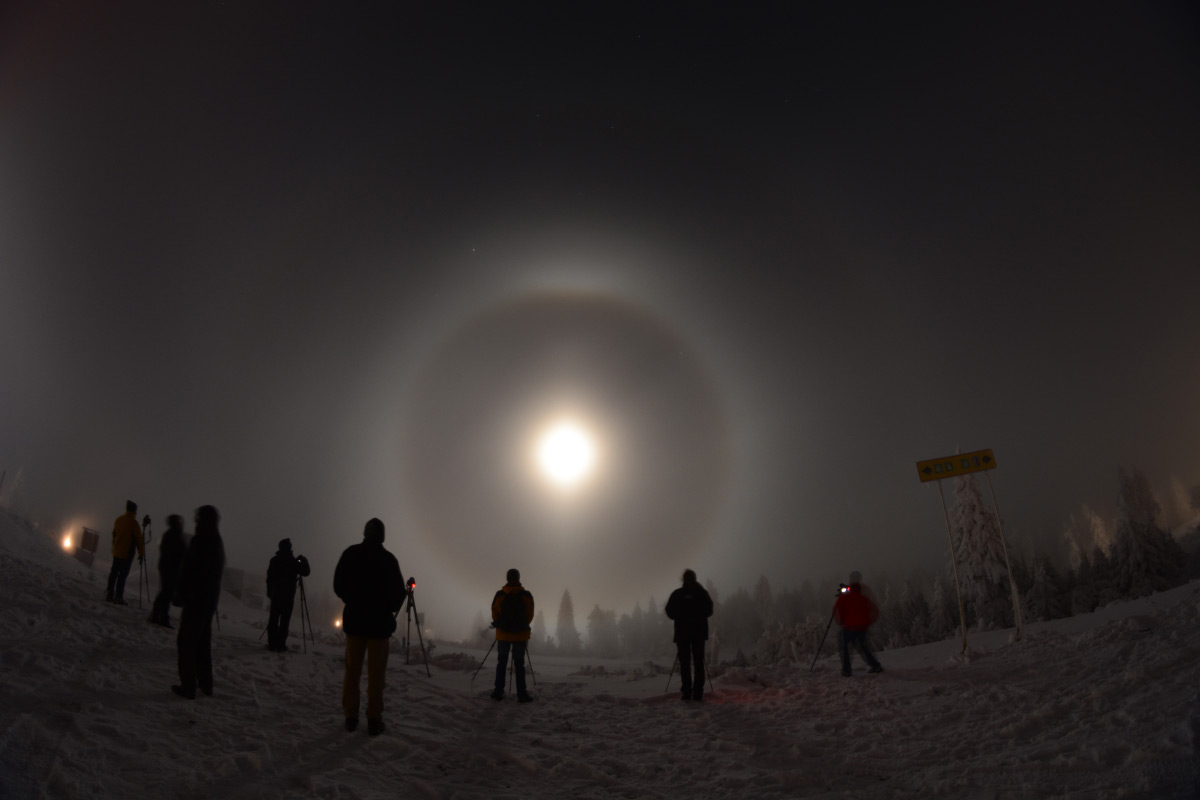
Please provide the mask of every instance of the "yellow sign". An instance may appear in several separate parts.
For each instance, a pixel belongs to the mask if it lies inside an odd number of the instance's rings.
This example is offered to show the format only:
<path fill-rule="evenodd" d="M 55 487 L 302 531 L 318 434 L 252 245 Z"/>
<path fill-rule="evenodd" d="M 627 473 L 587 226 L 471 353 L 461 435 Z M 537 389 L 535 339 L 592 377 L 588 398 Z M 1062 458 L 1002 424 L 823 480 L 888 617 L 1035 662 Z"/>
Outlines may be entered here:
<path fill-rule="evenodd" d="M 949 478 L 968 473 L 995 468 L 996 464 L 995 457 L 990 449 L 961 454 L 931 460 L 918 461 L 916 465 L 918 470 L 920 480 L 924 482 Z"/>

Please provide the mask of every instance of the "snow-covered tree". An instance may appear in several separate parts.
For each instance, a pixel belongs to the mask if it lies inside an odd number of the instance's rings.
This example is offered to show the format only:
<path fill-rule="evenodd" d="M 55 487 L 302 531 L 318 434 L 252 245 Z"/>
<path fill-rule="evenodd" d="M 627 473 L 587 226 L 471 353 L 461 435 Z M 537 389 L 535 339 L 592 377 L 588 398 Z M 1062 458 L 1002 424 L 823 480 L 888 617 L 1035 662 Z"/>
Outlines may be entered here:
<path fill-rule="evenodd" d="M 481 647 L 486 647 L 490 646 L 490 641 L 494 638 L 494 634 L 484 616 L 482 611 L 477 611 L 470 628 L 466 642 L 472 646 Z"/>
<path fill-rule="evenodd" d="M 753 651 L 764 629 L 764 624 L 752 599 L 745 589 L 740 588 L 724 601 L 719 619 L 714 616 L 715 626 L 719 631 L 723 647 L 729 650 Z"/>
<path fill-rule="evenodd" d="M 951 525 L 963 594 L 975 624 L 982 630 L 1000 628 L 1014 624 L 1011 589 L 997 517 L 984 503 L 979 487 L 972 473 L 955 478 L 955 505 L 951 517 Z"/>
<path fill-rule="evenodd" d="M 588 652 L 599 657 L 614 658 L 619 654 L 619 641 L 616 617 L 615 611 L 601 609 L 598 603 L 588 617 Z"/>
<path fill-rule="evenodd" d="M 1078 568 L 1080 562 L 1088 556 L 1097 545 L 1107 551 L 1111 545 L 1112 535 L 1103 519 L 1085 503 L 1077 513 L 1072 513 L 1066 522 L 1063 533 L 1067 541 L 1068 557 L 1072 568 Z"/>
<path fill-rule="evenodd" d="M 542 610 L 539 607 L 536 611 L 531 628 L 531 642 L 540 649 L 545 645 L 547 638 L 546 627 Z"/>
<path fill-rule="evenodd" d="M 1118 586 L 1116 572 L 1112 563 L 1101 547 L 1094 547 L 1090 559 L 1092 584 L 1095 596 L 1095 608 L 1100 608 L 1123 598 Z"/>
<path fill-rule="evenodd" d="M 1081 559 L 1075 569 L 1070 596 L 1069 613 L 1073 615 L 1089 613 L 1097 607 L 1097 595 L 1091 560 L 1086 553 L 1081 555 Z"/>
<path fill-rule="evenodd" d="M 919 587 L 911 583 L 908 584 L 906 605 L 907 633 L 906 637 L 909 644 L 920 644 L 933 640 L 929 630 L 930 626 L 931 608 L 924 594 Z"/>
<path fill-rule="evenodd" d="M 928 634 L 931 641 L 940 641 L 955 635 L 959 629 L 959 623 L 957 605 L 953 590 L 948 588 L 947 582 L 940 575 L 932 583 L 930 594 L 930 613 L 928 627 Z"/>
<path fill-rule="evenodd" d="M 775 622 L 775 605 L 774 596 L 769 582 L 765 575 L 760 574 L 755 586 L 753 594 L 754 605 L 765 626 Z"/>
<path fill-rule="evenodd" d="M 1032 584 L 1024 597 L 1026 613 L 1031 621 L 1043 621 L 1065 617 L 1065 607 L 1057 574 L 1052 565 L 1046 557 L 1035 560 Z"/>
<path fill-rule="evenodd" d="M 559 653 L 563 655 L 578 655 L 581 650 L 581 638 L 575 625 L 573 604 L 568 590 L 564 590 L 556 623 L 556 645 Z"/>
<path fill-rule="evenodd" d="M 1120 493 L 1118 506 L 1119 515 L 1110 556 L 1116 573 L 1116 586 L 1123 594 L 1138 597 L 1175 586 L 1185 560 L 1184 553 L 1172 536 L 1157 525 L 1156 521 L 1161 509 L 1143 473 L 1135 467 L 1127 471 L 1122 468 L 1119 472 Z"/>

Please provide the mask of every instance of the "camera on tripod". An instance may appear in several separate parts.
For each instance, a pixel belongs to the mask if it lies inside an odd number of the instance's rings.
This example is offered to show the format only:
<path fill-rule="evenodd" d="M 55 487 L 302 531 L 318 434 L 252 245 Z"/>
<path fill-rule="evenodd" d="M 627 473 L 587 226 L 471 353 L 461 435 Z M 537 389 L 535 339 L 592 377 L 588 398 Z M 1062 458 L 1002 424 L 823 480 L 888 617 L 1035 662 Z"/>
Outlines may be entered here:
<path fill-rule="evenodd" d="M 406 591 L 411 593 L 415 590 L 416 582 L 415 577 L 409 577 L 406 583 Z"/>

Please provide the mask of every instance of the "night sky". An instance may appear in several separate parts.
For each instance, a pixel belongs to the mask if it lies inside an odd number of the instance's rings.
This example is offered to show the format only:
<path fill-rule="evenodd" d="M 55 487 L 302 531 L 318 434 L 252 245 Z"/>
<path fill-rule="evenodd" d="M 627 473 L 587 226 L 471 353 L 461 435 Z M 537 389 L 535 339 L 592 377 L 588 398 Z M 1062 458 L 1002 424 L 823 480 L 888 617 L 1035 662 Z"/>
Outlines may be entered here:
<path fill-rule="evenodd" d="M 435 628 L 459 635 L 515 565 L 552 624 L 563 589 L 572 590 L 579 626 L 594 603 L 623 612 L 655 595 L 660 605 L 689 565 L 725 593 L 764 574 L 779 588 L 847 573 L 942 567 L 947 543 L 936 490 L 917 481 L 916 460 L 992 447 L 996 496 L 1013 542 L 1057 548 L 1064 521 L 1085 502 L 1107 517 L 1115 514 L 1118 465 L 1141 467 L 1161 494 L 1167 523 L 1184 518 L 1176 489 L 1200 483 L 1200 14 L 1194 3 L 876 4 L 425 4 L 9 3 L 0 14 L 0 467 L 20 476 L 17 509 L 55 529 L 87 524 L 107 532 L 128 497 L 156 519 L 216 504 L 232 564 L 261 572 L 282 536 L 311 558 L 322 592 L 339 554 L 376 515 Z M 566 414 L 595 437 L 597 471 L 570 492 L 543 481 L 529 455 L 538 431 Z"/>

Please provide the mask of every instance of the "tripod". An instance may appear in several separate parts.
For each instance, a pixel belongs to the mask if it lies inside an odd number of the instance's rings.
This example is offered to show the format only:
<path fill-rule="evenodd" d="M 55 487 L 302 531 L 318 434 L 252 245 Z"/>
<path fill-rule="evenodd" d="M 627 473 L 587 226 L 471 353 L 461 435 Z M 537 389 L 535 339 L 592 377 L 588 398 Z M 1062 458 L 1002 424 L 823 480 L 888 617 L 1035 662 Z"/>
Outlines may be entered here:
<path fill-rule="evenodd" d="M 297 576 L 300 596 L 300 621 L 302 637 L 302 643 L 306 654 L 307 649 L 306 640 L 310 639 L 316 643 L 315 638 L 315 633 L 311 621 L 302 576 Z M 270 617 L 267 625 L 260 633 L 258 640 L 260 641 L 270 628 Z M 305 628 L 307 622 L 307 633 Z"/>
<path fill-rule="evenodd" d="M 671 680 L 673 677 L 675 666 L 680 664 L 679 658 L 677 653 L 672 666 L 664 693 L 668 692 Z M 707 681 L 707 672 L 706 659 L 703 654 L 703 650 L 702 648 L 700 665 L 702 672 L 700 673 Z M 695 676 L 700 678 L 700 675 Z"/>
<path fill-rule="evenodd" d="M 302 576 L 297 576 L 300 598 L 300 618 L 302 638 L 302 643 L 305 655 L 307 652 L 307 647 L 306 640 L 311 639 L 316 644 L 315 637 L 315 633 L 313 629 L 305 592 L 303 580 Z M 305 628 L 306 622 L 308 627 L 307 639 L 306 638 Z"/>
<path fill-rule="evenodd" d="M 830 629 L 835 616 L 836 616 L 836 604 L 835 608 L 831 615 L 831 616 L 824 633 L 816 654 L 810 667 L 810 673 L 811 673 L 820 654 L 821 649 Z"/>
<path fill-rule="evenodd" d="M 417 613 L 418 619 L 417 632 L 422 654 L 428 677 L 431 675 L 421 633 L 420 615 L 416 612 L 414 595 L 415 583 L 411 578 L 406 588 L 407 598 L 405 603 L 406 619 L 406 636 L 404 641 L 406 666 L 409 662 L 409 657 L 411 641 L 411 630 L 413 613 Z"/>
<path fill-rule="evenodd" d="M 151 540 L 152 536 L 150 529 L 151 527 L 151 519 L 149 515 L 145 515 L 142 522 L 143 542 L 143 555 L 139 561 L 139 578 L 138 580 L 139 610 L 143 609 L 142 600 L 142 592 L 143 578 L 145 578 L 146 593 L 146 597 L 148 604 L 150 601 L 150 588 L 144 554 L 147 547 Z M 134 554 L 131 550 L 130 557 Z"/>

